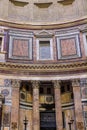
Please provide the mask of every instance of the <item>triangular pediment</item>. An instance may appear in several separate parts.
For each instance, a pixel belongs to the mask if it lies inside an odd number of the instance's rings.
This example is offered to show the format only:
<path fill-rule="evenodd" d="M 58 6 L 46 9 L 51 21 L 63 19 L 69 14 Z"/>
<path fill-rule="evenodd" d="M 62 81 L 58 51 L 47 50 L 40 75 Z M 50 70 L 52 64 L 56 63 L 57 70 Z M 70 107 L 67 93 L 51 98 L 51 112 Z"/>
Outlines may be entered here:
<path fill-rule="evenodd" d="M 54 34 L 45 30 L 43 30 L 37 33 L 35 33 L 35 36 L 38 37 L 52 37 L 53 35 Z"/>

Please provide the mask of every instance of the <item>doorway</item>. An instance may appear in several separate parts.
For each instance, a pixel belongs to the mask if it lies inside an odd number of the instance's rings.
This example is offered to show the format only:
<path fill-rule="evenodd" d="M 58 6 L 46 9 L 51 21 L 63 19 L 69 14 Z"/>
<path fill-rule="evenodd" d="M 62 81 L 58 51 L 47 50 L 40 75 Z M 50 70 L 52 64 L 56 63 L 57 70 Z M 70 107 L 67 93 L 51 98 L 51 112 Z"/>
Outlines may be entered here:
<path fill-rule="evenodd" d="M 40 112 L 40 130 L 56 130 L 56 121 L 55 112 L 52 111 L 48 112 L 50 111 L 46 111 L 44 112 Z"/>

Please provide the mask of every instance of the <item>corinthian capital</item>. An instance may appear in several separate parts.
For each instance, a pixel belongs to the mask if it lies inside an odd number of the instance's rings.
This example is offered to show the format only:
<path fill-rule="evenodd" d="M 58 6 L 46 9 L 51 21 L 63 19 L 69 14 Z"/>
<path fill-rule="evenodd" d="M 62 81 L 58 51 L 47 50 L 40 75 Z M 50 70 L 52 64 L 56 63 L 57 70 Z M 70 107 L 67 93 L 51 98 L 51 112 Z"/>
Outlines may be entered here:
<path fill-rule="evenodd" d="M 53 80 L 52 83 L 54 84 L 54 88 L 60 88 L 60 85 L 61 81 L 55 80 Z"/>
<path fill-rule="evenodd" d="M 72 83 L 73 88 L 75 85 L 75 87 L 79 87 L 80 85 L 80 80 L 78 79 L 74 79 L 73 78 Z"/>
<path fill-rule="evenodd" d="M 39 88 L 39 81 L 35 80 L 33 81 L 32 79 L 31 84 L 32 82 L 32 87 L 35 88 Z"/>
<path fill-rule="evenodd" d="M 20 85 L 21 81 L 19 80 L 13 79 L 12 82 L 12 87 L 20 87 Z"/>

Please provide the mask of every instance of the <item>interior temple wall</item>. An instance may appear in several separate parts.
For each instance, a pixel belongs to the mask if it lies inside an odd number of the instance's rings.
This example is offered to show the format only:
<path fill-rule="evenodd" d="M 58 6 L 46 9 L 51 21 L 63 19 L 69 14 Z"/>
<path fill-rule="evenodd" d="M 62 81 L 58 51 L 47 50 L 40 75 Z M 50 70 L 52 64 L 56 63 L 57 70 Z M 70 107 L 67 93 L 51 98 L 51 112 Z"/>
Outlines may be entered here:
<path fill-rule="evenodd" d="M 0 130 L 49 130 L 87 130 L 87 0 L 0 0 Z M 27 121 L 27 127 L 25 128 L 24 122 L 25 118 Z"/>

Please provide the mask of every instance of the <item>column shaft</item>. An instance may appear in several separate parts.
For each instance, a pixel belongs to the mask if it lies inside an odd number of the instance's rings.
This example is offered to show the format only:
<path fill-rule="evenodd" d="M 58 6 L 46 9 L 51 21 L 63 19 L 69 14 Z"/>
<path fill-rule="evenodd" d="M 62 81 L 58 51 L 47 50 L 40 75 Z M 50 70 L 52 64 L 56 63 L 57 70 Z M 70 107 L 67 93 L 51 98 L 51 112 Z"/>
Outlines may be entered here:
<path fill-rule="evenodd" d="M 16 80 L 13 80 L 12 83 L 12 101 L 11 114 L 11 130 L 15 130 L 13 129 L 18 130 L 19 130 L 19 91 L 20 87 L 18 86 L 20 86 L 20 82 Z"/>
<path fill-rule="evenodd" d="M 75 111 L 76 123 L 76 127 L 77 129 L 75 130 L 84 130 L 84 125 L 83 121 L 84 123 L 83 118 L 82 108 L 81 97 L 80 88 L 79 81 L 78 80 L 74 80 L 72 81 L 73 91 L 74 97 Z"/>
<path fill-rule="evenodd" d="M 39 109 L 39 85 L 38 81 L 32 81 L 33 93 L 33 130 L 39 130 L 40 128 L 40 122 Z"/>
<path fill-rule="evenodd" d="M 54 81 L 54 91 L 55 99 L 55 103 L 56 117 L 56 130 L 63 130 L 63 125 L 62 120 L 63 122 L 62 117 L 62 113 L 61 100 L 60 87 L 60 85 L 58 81 Z"/>

